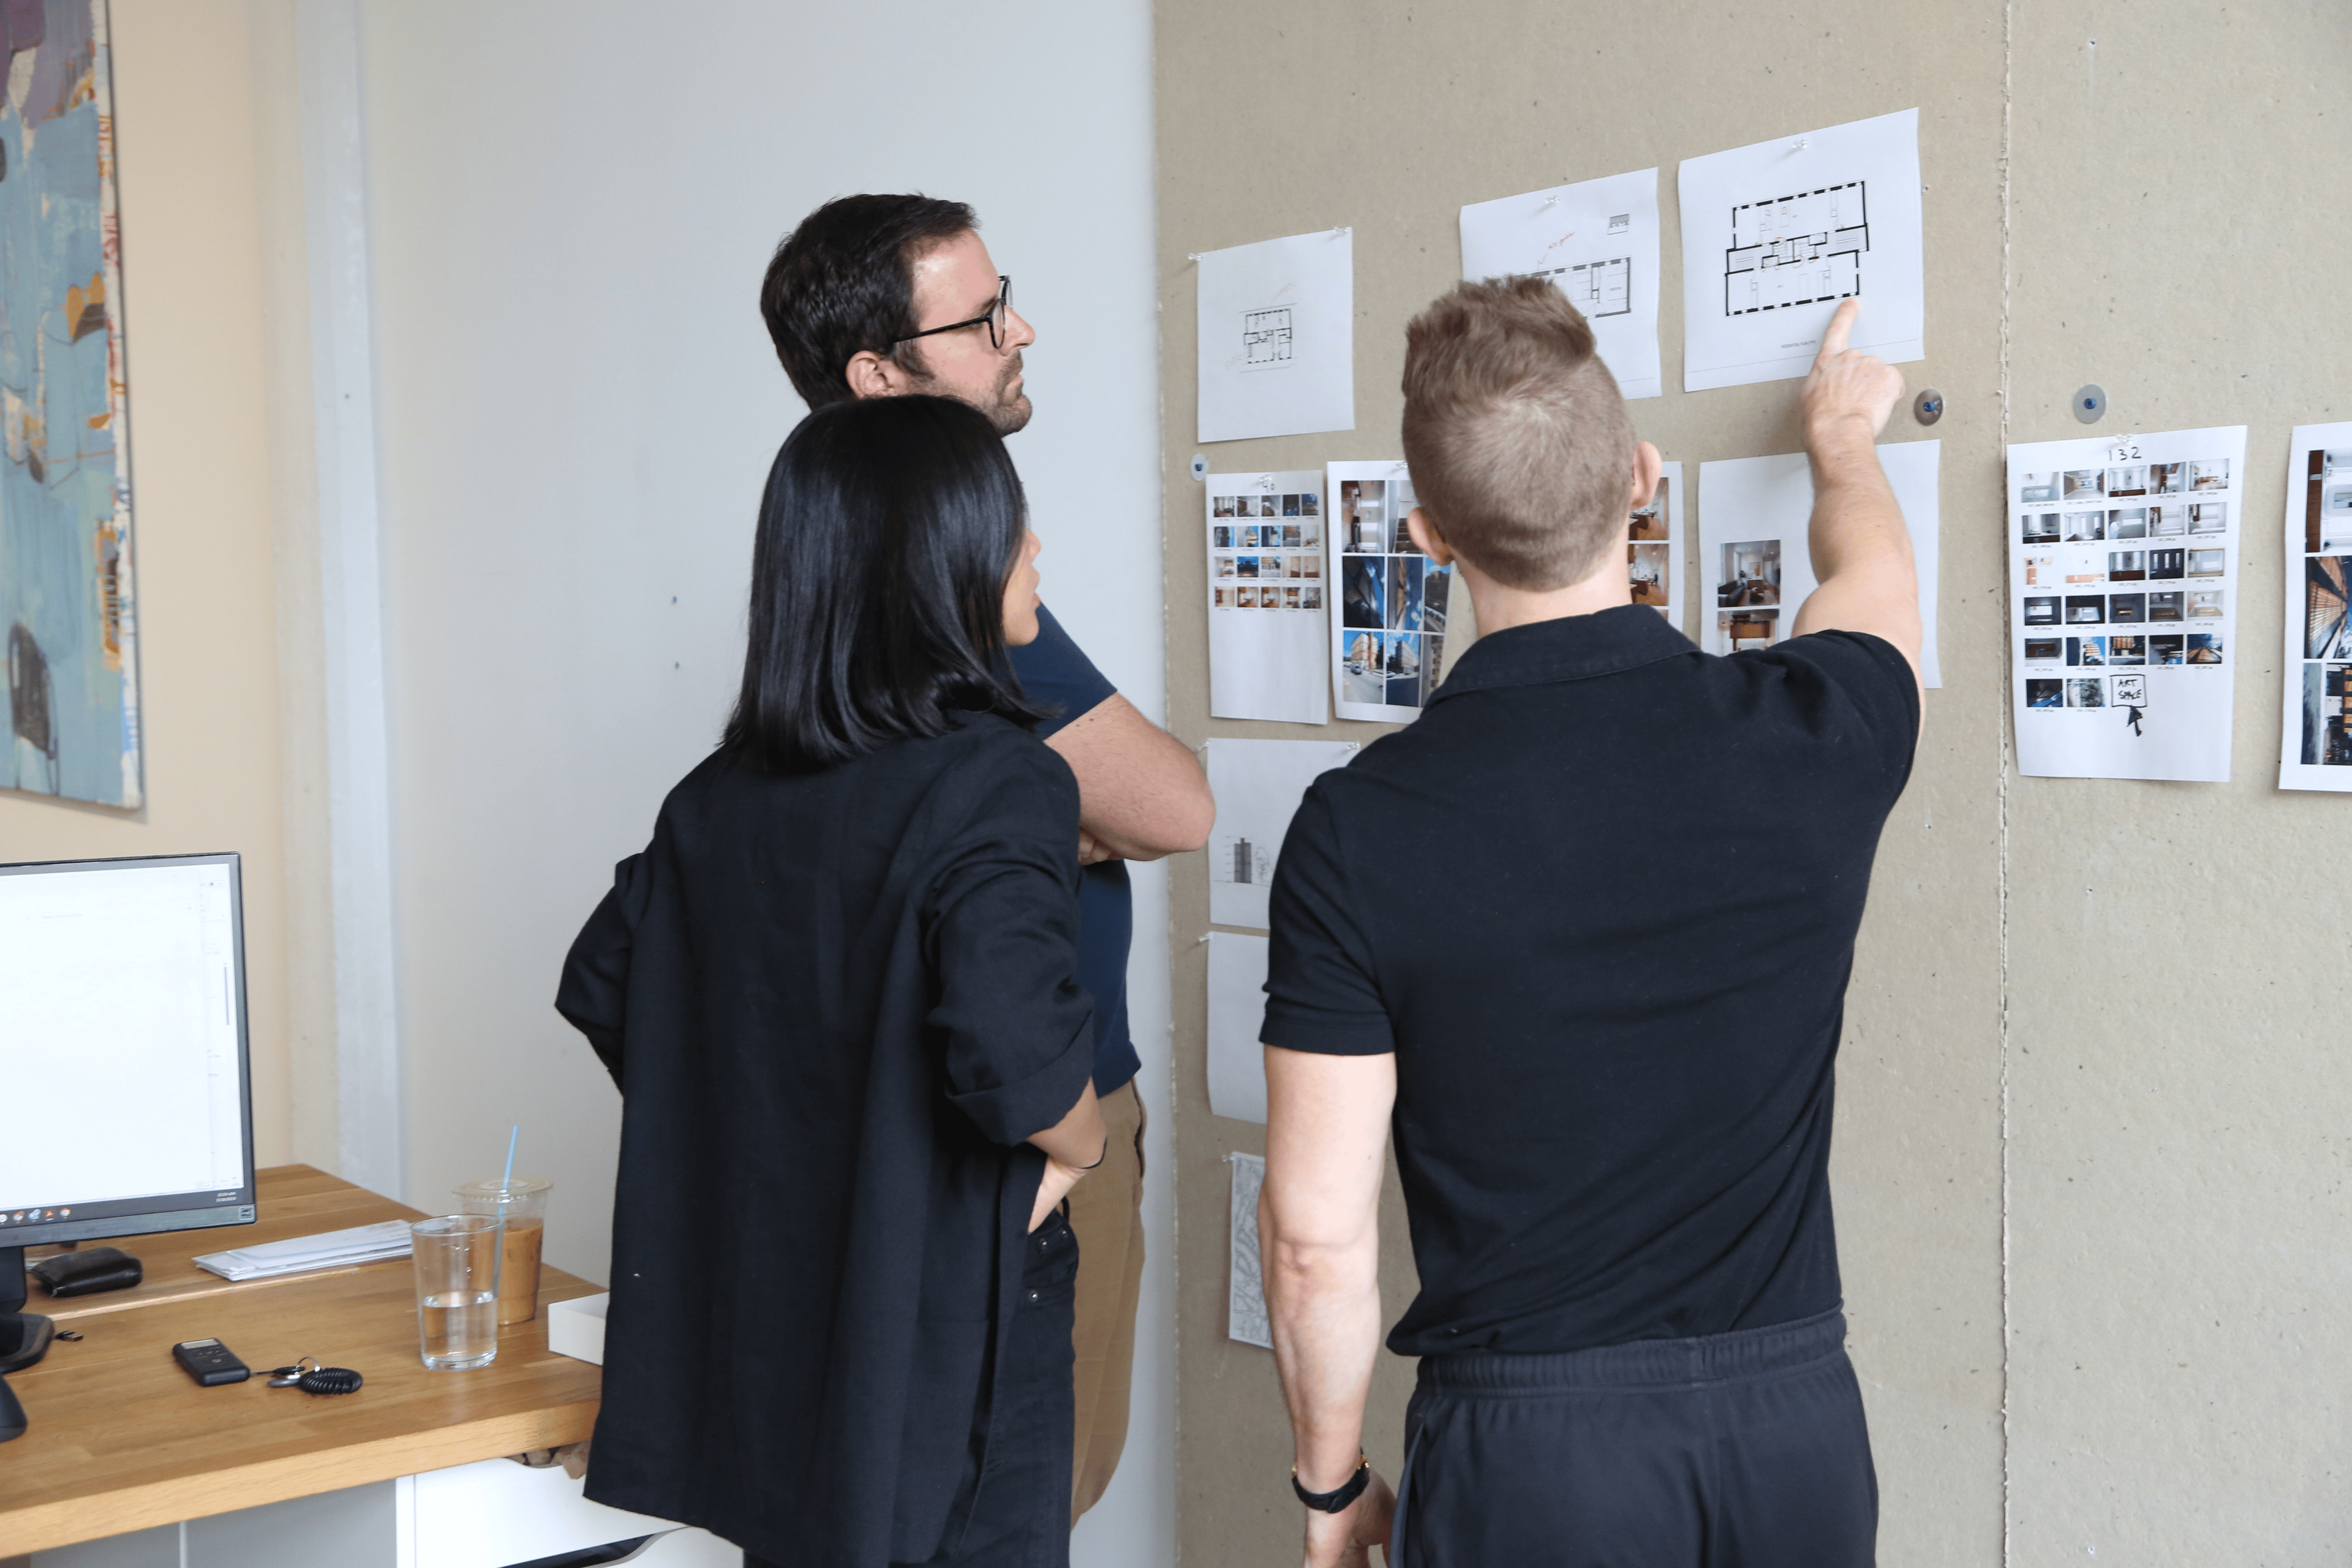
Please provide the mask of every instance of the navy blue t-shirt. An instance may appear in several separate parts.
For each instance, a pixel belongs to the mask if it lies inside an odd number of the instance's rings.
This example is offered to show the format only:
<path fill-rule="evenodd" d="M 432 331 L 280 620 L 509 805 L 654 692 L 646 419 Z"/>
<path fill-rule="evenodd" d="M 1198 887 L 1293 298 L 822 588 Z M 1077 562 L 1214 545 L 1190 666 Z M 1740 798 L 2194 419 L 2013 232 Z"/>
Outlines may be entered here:
<path fill-rule="evenodd" d="M 1132 930 L 1131 890 L 1125 861 L 1112 859 L 1083 868 L 1079 898 L 1080 930 L 1076 955 L 1077 981 L 1094 1000 L 1096 1030 L 1095 1084 L 1099 1098 L 1130 1080 L 1140 1067 L 1129 1033 L 1125 982 Z M 1116 694 L 1117 688 L 1097 668 L 1045 607 L 1039 605 L 1039 633 L 1034 643 L 1008 649 L 1013 670 L 1026 696 L 1041 705 L 1059 709 L 1034 731 L 1045 739 Z"/>

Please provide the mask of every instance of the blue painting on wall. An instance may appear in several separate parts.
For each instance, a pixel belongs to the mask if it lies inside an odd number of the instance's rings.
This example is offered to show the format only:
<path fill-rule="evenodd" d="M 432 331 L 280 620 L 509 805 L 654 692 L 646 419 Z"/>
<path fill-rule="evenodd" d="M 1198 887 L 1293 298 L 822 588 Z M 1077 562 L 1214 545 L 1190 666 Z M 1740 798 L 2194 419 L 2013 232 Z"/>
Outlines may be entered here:
<path fill-rule="evenodd" d="M 9 744 L 0 760 L 0 787 L 135 809 L 142 797 L 112 112 L 104 0 L 0 0 L 0 38 L 8 62 L 0 106 L 0 631 L 5 637 Z"/>

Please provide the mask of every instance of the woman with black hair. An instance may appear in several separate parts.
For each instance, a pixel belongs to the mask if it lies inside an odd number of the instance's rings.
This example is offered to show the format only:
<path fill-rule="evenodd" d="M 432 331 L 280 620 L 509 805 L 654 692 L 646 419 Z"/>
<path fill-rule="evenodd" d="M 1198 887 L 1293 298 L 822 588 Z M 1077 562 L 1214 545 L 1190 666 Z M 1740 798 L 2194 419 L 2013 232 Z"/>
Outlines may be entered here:
<path fill-rule="evenodd" d="M 1003 649 L 1037 635 L 1037 574 L 1017 475 L 987 419 L 959 401 L 908 396 L 834 405 L 808 416 L 784 443 L 769 477 L 756 538 L 744 680 L 720 746 L 665 800 L 647 849 L 629 858 L 571 951 L 556 1005 L 592 1042 L 624 1094 L 604 1390 L 586 1491 L 607 1505 L 702 1526 L 747 1548 L 747 1564 L 1066 1564 L 1073 1414 L 1071 1295 L 1076 1247 L 1059 1205 L 1106 1139 L 1092 1089 L 1091 1002 L 1074 982 L 1079 796 L 1069 768 L 1029 731 L 1040 717 L 1008 674 Z"/>

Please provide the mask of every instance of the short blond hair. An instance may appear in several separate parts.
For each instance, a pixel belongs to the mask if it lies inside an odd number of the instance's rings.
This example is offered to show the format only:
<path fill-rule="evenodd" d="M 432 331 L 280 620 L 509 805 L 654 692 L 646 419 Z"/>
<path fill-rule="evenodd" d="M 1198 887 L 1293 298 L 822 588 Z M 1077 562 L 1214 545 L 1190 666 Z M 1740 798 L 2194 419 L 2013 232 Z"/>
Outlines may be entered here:
<path fill-rule="evenodd" d="M 1563 587 L 1590 574 L 1627 524 L 1634 435 L 1614 377 L 1595 353 L 1594 332 L 1582 315 L 1554 285 L 1538 278 L 1517 278 L 1463 283 L 1425 309 L 1407 328 L 1402 446 L 1416 492 L 1451 548 L 1503 585 L 1537 591 Z"/>

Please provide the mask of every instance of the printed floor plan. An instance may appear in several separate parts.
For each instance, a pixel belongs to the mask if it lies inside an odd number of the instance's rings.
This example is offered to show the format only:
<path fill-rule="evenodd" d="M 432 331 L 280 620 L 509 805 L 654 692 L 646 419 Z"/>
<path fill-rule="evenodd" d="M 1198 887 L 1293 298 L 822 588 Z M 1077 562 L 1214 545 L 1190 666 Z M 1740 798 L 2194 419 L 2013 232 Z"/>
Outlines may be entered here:
<path fill-rule="evenodd" d="M 1537 271 L 1525 276 L 1550 279 L 1587 319 L 1631 314 L 1633 308 L 1631 287 L 1632 261 L 1630 256 L 1603 260 L 1590 261 Z"/>
<path fill-rule="evenodd" d="M 1725 252 L 1725 314 L 1736 316 L 1846 298 L 1860 292 L 1860 258 L 1869 247 L 1864 181 L 1855 181 L 1736 206 L 1732 216 L 1732 246 Z"/>
<path fill-rule="evenodd" d="M 1244 312 L 1244 369 L 1268 368 L 1291 362 L 1293 342 L 1292 314 L 1290 307 L 1278 307 Z"/>

